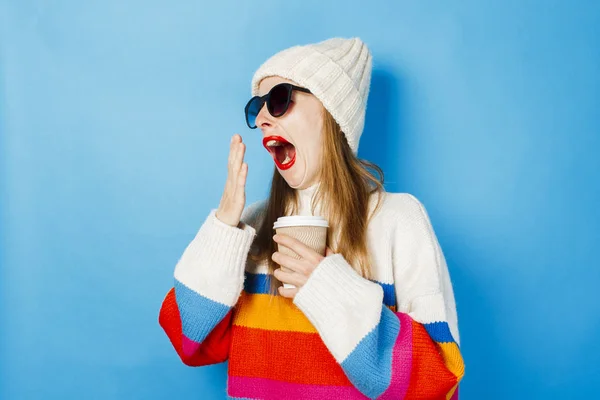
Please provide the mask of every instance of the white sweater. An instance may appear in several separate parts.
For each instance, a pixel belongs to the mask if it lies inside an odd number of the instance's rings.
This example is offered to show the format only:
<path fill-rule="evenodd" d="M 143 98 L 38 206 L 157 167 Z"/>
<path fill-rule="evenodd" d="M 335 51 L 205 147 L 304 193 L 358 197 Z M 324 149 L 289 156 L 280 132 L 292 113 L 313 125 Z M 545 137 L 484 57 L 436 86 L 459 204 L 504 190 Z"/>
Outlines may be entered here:
<path fill-rule="evenodd" d="M 278 393 L 297 398 L 398 398 L 458 398 L 458 384 L 465 371 L 459 348 L 459 335 L 454 295 L 446 262 L 423 205 L 410 194 L 383 193 L 382 204 L 369 223 L 367 237 L 372 273 L 371 281 L 361 277 L 340 253 L 327 257 L 318 265 L 291 303 L 279 297 L 272 298 L 265 290 L 268 268 L 266 262 L 254 264 L 247 257 L 265 211 L 266 201 L 254 203 L 245 209 L 239 227 L 232 227 L 217 220 L 214 209 L 177 263 L 174 288 L 166 297 L 161 310 L 160 321 L 181 358 L 187 365 L 203 365 L 230 359 L 228 393 L 233 398 L 278 398 Z M 316 190 L 314 186 L 299 192 L 299 215 L 312 215 L 311 202 Z M 326 347 L 325 351 L 314 337 L 316 332 Z M 378 199 L 372 195 L 370 206 L 373 211 Z M 304 346 L 312 349 L 313 354 L 307 354 Z"/>

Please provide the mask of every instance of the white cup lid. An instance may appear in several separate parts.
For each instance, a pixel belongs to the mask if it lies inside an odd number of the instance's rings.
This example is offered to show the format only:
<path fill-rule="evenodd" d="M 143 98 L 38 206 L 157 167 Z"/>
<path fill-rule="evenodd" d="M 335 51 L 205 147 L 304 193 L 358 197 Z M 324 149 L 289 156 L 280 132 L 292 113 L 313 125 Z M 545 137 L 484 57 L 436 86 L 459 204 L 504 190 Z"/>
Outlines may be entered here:
<path fill-rule="evenodd" d="M 322 217 L 318 216 L 288 216 L 284 217 L 279 217 L 275 223 L 273 229 L 276 229 L 286 227 L 311 226 L 322 227 L 329 227 L 327 220 Z"/>

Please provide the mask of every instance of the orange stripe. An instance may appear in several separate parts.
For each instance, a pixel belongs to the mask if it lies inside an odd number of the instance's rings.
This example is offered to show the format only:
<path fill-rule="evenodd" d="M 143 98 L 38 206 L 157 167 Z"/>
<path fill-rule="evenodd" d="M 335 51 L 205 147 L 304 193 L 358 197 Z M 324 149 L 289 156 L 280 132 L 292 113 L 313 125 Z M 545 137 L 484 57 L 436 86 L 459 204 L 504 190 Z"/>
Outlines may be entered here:
<path fill-rule="evenodd" d="M 267 330 L 290 331 L 294 332 L 317 333 L 317 331 L 301 310 L 294 304 L 292 299 L 287 298 L 280 296 L 274 296 L 267 294 L 250 294 L 244 291 L 241 295 L 235 307 L 236 311 L 233 321 L 234 325 Z M 388 306 L 392 311 L 396 312 L 396 306 Z"/>
<path fill-rule="evenodd" d="M 275 380 L 283 380 L 292 383 L 324 385 L 351 386 L 350 382 L 317 333 L 286 332 L 248 328 L 234 325 L 232 329 L 232 344 L 229 361 L 229 374 L 233 376 L 274 379 Z"/>
<path fill-rule="evenodd" d="M 244 291 L 240 297 L 235 307 L 235 311 L 233 320 L 233 324 L 250 328 L 263 329 L 273 331 L 287 331 L 296 332 L 317 333 L 317 331 L 304 314 L 294 303 L 292 299 L 280 296 L 274 296 L 267 294 L 251 294 Z M 395 312 L 397 306 L 388 306 L 389 309 Z"/>
<path fill-rule="evenodd" d="M 290 331 L 296 332 L 317 333 L 316 330 L 300 309 L 295 306 L 292 299 L 287 298 L 280 296 L 272 296 L 268 294 L 249 294 L 243 291 L 237 303 L 233 324 L 241 326 L 267 330 Z"/>
<path fill-rule="evenodd" d="M 405 399 L 446 399 L 446 394 L 457 384 L 457 378 L 447 369 L 436 345 L 423 326 L 413 320 L 412 323 L 413 335 L 412 342 L 412 367 L 409 387 Z"/>
<path fill-rule="evenodd" d="M 457 378 L 460 381 L 464 375 L 464 364 L 463 359 L 457 344 L 455 342 L 449 343 L 436 343 L 444 360 L 445 365 Z"/>

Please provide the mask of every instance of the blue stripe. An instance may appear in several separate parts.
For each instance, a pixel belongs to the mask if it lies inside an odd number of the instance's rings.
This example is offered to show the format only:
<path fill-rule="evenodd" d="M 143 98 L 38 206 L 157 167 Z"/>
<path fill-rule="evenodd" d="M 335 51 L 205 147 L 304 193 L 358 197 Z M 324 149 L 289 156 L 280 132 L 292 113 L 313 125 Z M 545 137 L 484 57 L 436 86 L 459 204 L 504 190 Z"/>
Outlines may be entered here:
<path fill-rule="evenodd" d="M 230 307 L 207 298 L 197 293 L 176 279 L 174 284 L 176 301 L 180 314 L 183 334 L 188 338 L 200 344 L 214 328 L 226 315 L 229 311 Z"/>
<path fill-rule="evenodd" d="M 392 359 L 394 346 L 400 332 L 400 319 L 389 309 L 383 306 L 379 324 L 364 338 L 347 358 L 341 364 L 341 365 L 352 384 L 365 395 L 370 398 L 378 398 L 389 386 L 391 381 Z"/>
<path fill-rule="evenodd" d="M 254 294 L 270 294 L 270 275 L 264 274 L 254 274 L 246 272 L 245 275 L 244 289 L 247 293 Z"/>
<path fill-rule="evenodd" d="M 270 275 L 264 274 L 255 274 L 246 272 L 245 275 L 244 290 L 250 294 L 270 294 Z M 379 284 L 383 289 L 384 295 L 383 304 L 387 306 L 396 306 L 396 299 L 394 285 L 373 281 L 375 283 Z"/>
<path fill-rule="evenodd" d="M 433 323 L 423 324 L 427 332 L 431 338 L 435 341 L 439 343 L 450 343 L 455 342 L 452 336 L 447 323 L 445 322 L 435 322 Z"/>
<path fill-rule="evenodd" d="M 372 281 L 379 284 L 383 288 L 384 296 L 383 301 L 384 305 L 388 306 L 396 306 L 396 300 L 395 289 L 393 284 L 389 284 L 383 283 L 376 281 Z"/>

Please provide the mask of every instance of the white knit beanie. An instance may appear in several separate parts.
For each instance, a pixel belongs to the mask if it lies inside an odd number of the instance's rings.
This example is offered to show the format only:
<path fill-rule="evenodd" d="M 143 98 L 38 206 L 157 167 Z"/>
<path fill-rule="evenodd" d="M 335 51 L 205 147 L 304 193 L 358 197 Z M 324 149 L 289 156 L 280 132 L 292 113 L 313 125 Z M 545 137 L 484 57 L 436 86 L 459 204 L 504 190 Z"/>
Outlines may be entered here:
<path fill-rule="evenodd" d="M 265 78 L 271 76 L 279 76 L 294 81 L 299 85 L 308 89 L 318 98 L 340 126 L 345 135 L 352 150 L 356 154 L 358 150 L 359 140 L 364 128 L 366 105 L 370 85 L 372 65 L 372 57 L 366 45 L 358 38 L 334 38 L 317 43 L 291 47 L 276 54 L 269 59 L 256 71 L 252 80 L 252 96 L 258 95 L 258 88 L 261 81 Z"/>

